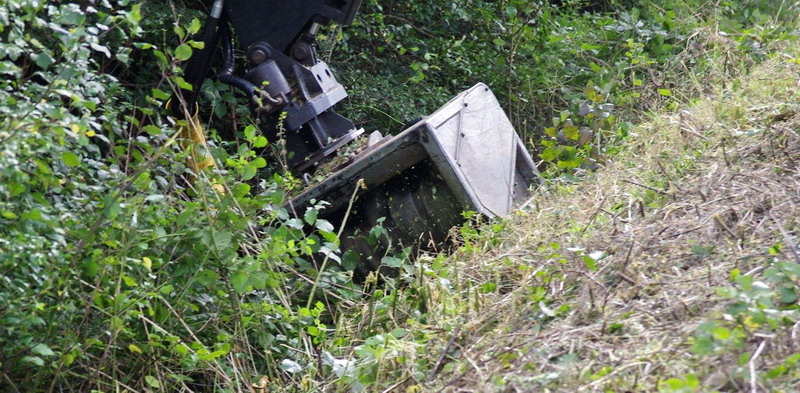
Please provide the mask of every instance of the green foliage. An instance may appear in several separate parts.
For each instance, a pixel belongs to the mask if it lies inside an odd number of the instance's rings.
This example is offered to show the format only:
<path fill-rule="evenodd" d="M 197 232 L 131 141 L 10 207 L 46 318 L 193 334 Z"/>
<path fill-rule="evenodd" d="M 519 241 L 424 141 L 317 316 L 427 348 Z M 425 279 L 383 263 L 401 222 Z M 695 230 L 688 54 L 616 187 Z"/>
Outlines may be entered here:
<path fill-rule="evenodd" d="M 661 392 L 679 393 L 688 393 L 700 391 L 700 383 L 696 375 L 690 374 L 684 379 L 672 378 L 662 382 L 658 385 Z"/>
<path fill-rule="evenodd" d="M 789 378 L 796 378 L 800 357 L 791 346 L 784 346 L 791 338 L 792 330 L 800 320 L 800 306 L 797 301 L 800 290 L 800 264 L 773 259 L 767 266 L 759 278 L 753 274 L 742 274 L 737 268 L 730 274 L 731 286 L 718 289 L 718 295 L 730 303 L 721 317 L 701 323 L 692 342 L 692 351 L 704 358 L 717 356 L 716 368 L 732 378 L 753 379 L 757 378 L 767 385 Z M 755 349 L 756 343 L 766 344 L 770 340 L 771 349 L 769 358 L 765 360 L 768 371 L 760 375 L 750 376 L 751 370 L 748 366 Z"/>
<path fill-rule="evenodd" d="M 180 66 L 199 45 L 188 37 L 199 30 L 199 21 L 166 29 L 169 39 L 155 40 L 156 32 L 141 33 L 147 11 L 165 11 L 123 1 L 84 7 L 74 3 L 57 4 L 28 0 L 0 4 L 1 70 L 5 77 L 0 84 L 0 267 L 0 336 L 3 391 L 79 390 L 156 389 L 170 391 L 189 386 L 227 387 L 267 376 L 273 381 L 315 371 L 316 364 L 296 351 L 326 343 L 334 309 L 327 306 L 334 298 L 347 303 L 359 295 L 348 274 L 332 268 L 320 273 L 314 261 L 323 257 L 339 260 L 339 242 L 331 224 L 316 217 L 323 204 L 305 213 L 305 220 L 293 218 L 284 206 L 286 185 L 293 185 L 293 179 L 261 175 L 257 183 L 251 181 L 267 162 L 255 152 L 267 143 L 248 126 L 241 143 L 231 150 L 212 145 L 210 151 L 220 165 L 213 174 L 192 174 L 185 163 L 190 151 L 180 150 L 176 132 L 161 109 L 175 87 L 184 87 Z M 134 67 L 143 68 L 137 80 L 147 82 L 130 90 L 120 78 L 132 76 Z M 309 284 L 317 279 L 316 292 Z"/>
<path fill-rule="evenodd" d="M 767 0 L 725 1 L 711 9 L 701 0 L 602 2 L 593 5 L 596 12 L 587 12 L 586 2 L 567 2 L 558 8 L 545 1 L 502 0 L 489 2 L 460 0 L 443 2 L 412 1 L 384 2 L 367 1 L 354 27 L 333 31 L 323 45 L 352 96 L 343 110 L 363 126 L 396 133 L 406 121 L 430 113 L 450 97 L 480 81 L 487 83 L 500 98 L 522 139 L 533 141 L 532 149 L 550 167 L 548 175 L 573 174 L 578 167 L 591 168 L 630 134 L 630 123 L 638 121 L 646 111 L 663 105 L 674 109 L 687 98 L 705 91 L 709 78 L 717 77 L 722 67 L 727 75 L 767 56 L 771 43 L 794 33 L 779 22 L 796 17 L 796 9 L 784 2 Z"/>
<path fill-rule="evenodd" d="M 765 281 L 758 280 L 752 275 L 744 275 L 735 269 L 731 274 L 731 279 L 735 286 L 718 289 L 718 295 L 733 302 L 726 311 L 727 321 L 710 321 L 700 327 L 700 332 L 693 346 L 695 352 L 705 355 L 733 349 L 744 349 L 744 345 L 751 334 L 757 333 L 761 330 L 773 331 L 792 326 L 800 317 L 800 309 L 797 302 L 799 289 L 800 264 L 775 260 L 764 272 Z"/>

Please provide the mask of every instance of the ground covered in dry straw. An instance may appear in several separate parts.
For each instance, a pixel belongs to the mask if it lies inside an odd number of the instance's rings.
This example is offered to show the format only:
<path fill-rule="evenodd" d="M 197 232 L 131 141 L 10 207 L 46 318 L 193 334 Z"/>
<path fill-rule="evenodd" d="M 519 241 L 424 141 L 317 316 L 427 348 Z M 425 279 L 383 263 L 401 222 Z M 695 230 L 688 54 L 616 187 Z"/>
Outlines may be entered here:
<path fill-rule="evenodd" d="M 797 245 L 800 221 L 800 66 L 791 54 L 783 54 L 684 109 L 656 117 L 640 127 L 623 152 L 586 182 L 556 185 L 536 196 L 529 206 L 489 240 L 466 241 L 465 247 L 446 262 L 451 270 L 437 269 L 442 261 L 430 260 L 422 264 L 426 279 L 421 282 L 429 321 L 397 323 L 416 333 L 416 342 L 409 337 L 391 342 L 396 354 L 402 354 L 394 367 L 384 366 L 391 373 L 403 373 L 410 377 L 389 388 L 454 392 L 519 391 L 794 391 L 800 388 L 800 317 L 796 308 L 800 268 Z M 433 370 L 418 386 L 408 383 L 414 373 L 413 363 L 426 362 Z M 417 345 L 422 334 L 428 345 Z"/>

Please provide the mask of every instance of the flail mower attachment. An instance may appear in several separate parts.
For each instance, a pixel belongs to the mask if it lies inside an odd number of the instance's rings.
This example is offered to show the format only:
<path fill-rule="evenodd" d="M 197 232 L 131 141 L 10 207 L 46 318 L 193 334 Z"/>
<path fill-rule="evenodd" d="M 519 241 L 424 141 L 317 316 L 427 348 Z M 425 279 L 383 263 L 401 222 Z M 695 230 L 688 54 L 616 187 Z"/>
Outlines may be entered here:
<path fill-rule="evenodd" d="M 531 187 L 540 183 L 541 178 L 528 152 L 494 95 L 486 85 L 479 84 L 457 96 L 437 111 L 393 137 L 381 137 L 374 132 L 366 149 L 351 159 L 349 164 L 320 183 L 291 201 L 294 211 L 304 211 L 314 200 L 331 203 L 319 214 L 333 223 L 345 226 L 342 247 L 360 256 L 356 271 L 359 276 L 381 268 L 381 260 L 391 246 L 389 239 L 413 250 L 437 248 L 445 242 L 451 229 L 465 221 L 462 212 L 473 211 L 490 218 L 508 215 L 529 198 Z M 390 235 L 371 244 L 366 238 L 371 229 L 379 223 Z M 344 216 L 354 192 L 362 179 L 366 189 L 359 192 L 346 223 Z"/>

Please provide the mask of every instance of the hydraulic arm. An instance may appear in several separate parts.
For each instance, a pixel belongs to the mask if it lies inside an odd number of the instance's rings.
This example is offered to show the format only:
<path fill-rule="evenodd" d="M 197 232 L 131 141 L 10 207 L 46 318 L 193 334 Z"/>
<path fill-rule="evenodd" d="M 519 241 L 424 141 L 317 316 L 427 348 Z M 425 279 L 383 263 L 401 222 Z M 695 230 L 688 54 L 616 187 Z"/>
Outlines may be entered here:
<path fill-rule="evenodd" d="M 268 138 L 275 139 L 279 114 L 284 113 L 281 126 L 285 131 L 287 155 L 291 170 L 300 173 L 308 171 L 362 133 L 349 120 L 333 111 L 332 107 L 347 96 L 343 86 L 338 83 L 327 65 L 318 59 L 315 53 L 315 40 L 320 27 L 331 22 L 350 24 L 362 0 L 216 0 L 213 5 L 204 32 L 205 48 L 193 58 L 186 70 L 187 78 L 194 90 L 181 92 L 188 108 L 193 107 L 197 90 L 208 74 L 213 55 L 217 47 L 222 48 L 223 65 L 218 75 L 219 80 L 238 89 L 248 97 L 250 107 Z M 236 32 L 239 47 L 246 50 L 247 71 L 242 77 L 235 74 L 235 46 L 231 28 Z"/>

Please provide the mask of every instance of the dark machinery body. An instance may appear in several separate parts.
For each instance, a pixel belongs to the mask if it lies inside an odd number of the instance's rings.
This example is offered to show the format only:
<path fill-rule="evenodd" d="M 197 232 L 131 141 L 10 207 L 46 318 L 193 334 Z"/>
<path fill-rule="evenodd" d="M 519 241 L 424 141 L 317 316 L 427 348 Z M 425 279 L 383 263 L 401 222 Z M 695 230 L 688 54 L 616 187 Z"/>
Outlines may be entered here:
<path fill-rule="evenodd" d="M 228 15 L 237 32 L 241 46 L 247 48 L 259 42 L 268 42 L 272 47 L 281 52 L 288 53 L 294 44 L 300 40 L 302 35 L 310 31 L 313 23 L 322 25 L 333 22 L 343 25 L 351 24 L 362 0 L 349 1 L 339 0 L 249 0 L 240 1 L 230 0 L 227 9 Z"/>
<path fill-rule="evenodd" d="M 362 0 L 216 0 L 213 5 L 204 33 L 204 49 L 193 56 L 186 70 L 187 80 L 194 88 L 190 91 L 183 91 L 180 98 L 189 108 L 194 106 L 197 91 L 208 74 L 212 58 L 217 47 L 222 46 L 223 66 L 218 75 L 220 80 L 238 89 L 247 96 L 251 108 L 267 138 L 274 140 L 280 137 L 285 139 L 289 167 L 296 173 L 312 172 L 314 167 L 361 134 L 352 122 L 334 111 L 332 107 L 348 96 L 324 62 L 317 59 L 315 52 L 315 40 L 320 26 L 331 22 L 350 24 Z M 235 75 L 235 46 L 231 27 L 238 38 L 239 46 L 247 55 L 247 71 L 243 76 Z"/>
<path fill-rule="evenodd" d="M 321 183 L 289 202 L 294 211 L 302 211 L 314 201 L 324 200 L 330 203 L 323 215 L 345 227 L 343 246 L 361 257 L 361 272 L 377 269 L 390 244 L 368 244 L 363 236 L 379 222 L 403 245 L 438 245 L 446 239 L 450 228 L 462 222 L 461 212 L 469 209 L 490 217 L 507 215 L 530 196 L 529 188 L 540 181 L 535 166 L 500 105 L 487 86 L 479 84 L 455 98 L 436 112 L 393 137 L 384 137 L 374 132 L 366 149 Z M 253 114 L 268 139 L 285 138 L 289 168 L 299 174 L 312 172 L 342 147 L 362 134 L 351 121 L 333 111 L 333 107 L 348 95 L 327 66 L 315 56 L 315 38 L 321 25 L 334 22 L 345 25 L 352 22 L 362 0 L 215 0 L 203 37 L 207 47 L 192 58 L 186 72 L 195 92 L 207 75 L 215 48 L 222 46 L 224 64 L 217 77 L 247 94 Z M 248 62 L 244 76 L 235 75 L 233 27 L 241 49 L 245 51 Z M 349 220 L 344 222 L 343 213 L 360 180 L 368 187 L 359 196 Z M 194 107 L 195 93 L 183 91 L 180 98 L 187 107 Z"/>

